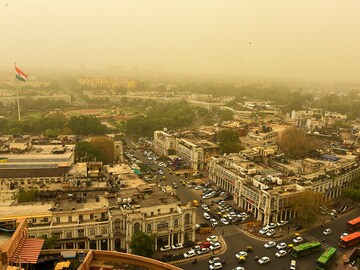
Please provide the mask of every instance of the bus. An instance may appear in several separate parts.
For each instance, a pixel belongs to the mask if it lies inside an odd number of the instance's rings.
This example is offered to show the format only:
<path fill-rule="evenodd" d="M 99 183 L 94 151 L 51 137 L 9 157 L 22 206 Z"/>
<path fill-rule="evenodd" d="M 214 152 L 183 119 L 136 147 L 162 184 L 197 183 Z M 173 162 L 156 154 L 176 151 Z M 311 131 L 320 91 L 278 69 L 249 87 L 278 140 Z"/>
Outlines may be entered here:
<path fill-rule="evenodd" d="M 316 264 L 316 269 L 325 270 L 331 263 L 334 260 L 336 256 L 337 249 L 332 247 L 330 247 L 325 251 L 323 252 L 321 256 L 317 259 Z"/>
<path fill-rule="evenodd" d="M 302 244 L 301 244 L 292 248 L 290 252 L 292 256 L 296 258 L 304 256 L 315 252 L 321 249 L 321 243 L 319 242 L 307 242 Z"/>
<path fill-rule="evenodd" d="M 349 220 L 346 224 L 346 226 L 347 230 L 352 231 L 358 231 L 356 230 L 360 229 L 360 217 L 356 217 L 358 218 L 355 218 L 351 220 Z"/>
<path fill-rule="evenodd" d="M 360 232 L 355 232 L 340 238 L 338 245 L 341 247 L 346 248 L 350 247 L 351 246 L 355 245 L 360 242 Z"/>

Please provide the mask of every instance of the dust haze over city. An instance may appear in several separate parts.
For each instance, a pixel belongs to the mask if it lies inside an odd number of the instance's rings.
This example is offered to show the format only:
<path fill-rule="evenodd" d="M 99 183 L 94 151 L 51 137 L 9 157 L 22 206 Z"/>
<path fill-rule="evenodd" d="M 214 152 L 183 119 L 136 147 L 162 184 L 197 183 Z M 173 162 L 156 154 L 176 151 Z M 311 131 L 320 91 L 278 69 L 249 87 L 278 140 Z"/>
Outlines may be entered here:
<path fill-rule="evenodd" d="M 349 0 L 292 0 L 183 1 L 135 0 L 80 1 L 72 0 L 0 0 L 0 268 L 9 270 L 108 269 L 230 270 L 259 269 L 349 269 L 350 265 L 360 267 L 360 80 L 360 2 Z"/>
<path fill-rule="evenodd" d="M 172 73 L 197 74 L 224 74 L 259 77 L 321 80 L 358 81 L 358 73 L 360 69 L 360 41 L 358 12 L 360 5 L 358 1 L 234 1 L 62 1 L 17 1 L 1 1 L 0 31 L 3 37 L 1 47 L 1 64 L 3 68 L 15 60 L 23 65 L 32 67 L 74 69 L 82 65 L 89 69 L 102 70 L 111 65 L 118 65 L 131 69 L 134 65 L 143 70 Z"/>

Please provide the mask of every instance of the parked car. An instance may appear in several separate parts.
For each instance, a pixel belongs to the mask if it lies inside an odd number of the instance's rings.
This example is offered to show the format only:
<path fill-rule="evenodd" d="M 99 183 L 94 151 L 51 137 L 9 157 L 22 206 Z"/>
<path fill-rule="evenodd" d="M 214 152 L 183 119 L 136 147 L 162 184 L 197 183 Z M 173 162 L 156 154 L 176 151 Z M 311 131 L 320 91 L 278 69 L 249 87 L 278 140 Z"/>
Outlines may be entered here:
<path fill-rule="evenodd" d="M 267 233 L 266 231 L 266 236 L 270 237 L 271 236 L 272 236 L 276 233 L 274 229 L 270 229 Z"/>
<path fill-rule="evenodd" d="M 259 231 L 260 234 L 262 235 L 266 234 L 266 232 L 270 229 L 266 227 L 265 227 L 260 230 Z"/>
<path fill-rule="evenodd" d="M 210 250 L 215 250 L 221 248 L 221 243 L 219 242 L 215 242 L 210 246 Z"/>
<path fill-rule="evenodd" d="M 198 253 L 196 254 L 200 255 L 205 254 L 209 252 L 209 248 L 202 248 L 196 252 Z"/>
<path fill-rule="evenodd" d="M 190 240 L 186 242 L 183 244 L 184 249 L 185 248 L 190 247 L 193 247 L 195 244 L 196 243 Z M 199 226 L 200 228 L 200 225 Z"/>
<path fill-rule="evenodd" d="M 276 246 L 276 242 L 272 241 L 270 241 L 264 244 L 265 249 L 266 248 L 271 248 L 275 246 Z"/>
<path fill-rule="evenodd" d="M 210 242 L 218 242 L 219 240 L 218 236 L 214 235 L 210 236 L 205 239 Z"/>
<path fill-rule="evenodd" d="M 184 256 L 184 258 L 188 258 L 192 257 L 196 255 L 194 250 L 190 250 L 188 251 L 183 254 Z"/>
<path fill-rule="evenodd" d="M 203 215 L 205 219 L 211 219 L 211 217 L 206 211 Z"/>
<path fill-rule="evenodd" d="M 286 225 L 288 222 L 289 221 L 280 220 L 282 221 L 277 222 L 277 225 L 278 227 Z"/>
<path fill-rule="evenodd" d="M 272 229 L 276 227 L 276 224 L 274 223 L 270 223 L 266 226 L 271 229 Z"/>
<path fill-rule="evenodd" d="M 163 251 L 161 252 L 166 251 L 171 250 L 171 249 L 170 245 L 166 245 L 162 247 L 161 246 L 160 251 Z"/>
<path fill-rule="evenodd" d="M 173 250 L 182 249 L 183 247 L 184 246 L 180 243 L 176 243 L 178 244 L 174 244 L 172 247 Z"/>
<path fill-rule="evenodd" d="M 221 218 L 221 222 L 225 225 L 228 225 L 229 223 L 229 221 L 225 218 Z"/>
<path fill-rule="evenodd" d="M 323 231 L 323 235 L 330 235 L 332 232 L 333 231 L 329 228 L 328 228 Z"/>

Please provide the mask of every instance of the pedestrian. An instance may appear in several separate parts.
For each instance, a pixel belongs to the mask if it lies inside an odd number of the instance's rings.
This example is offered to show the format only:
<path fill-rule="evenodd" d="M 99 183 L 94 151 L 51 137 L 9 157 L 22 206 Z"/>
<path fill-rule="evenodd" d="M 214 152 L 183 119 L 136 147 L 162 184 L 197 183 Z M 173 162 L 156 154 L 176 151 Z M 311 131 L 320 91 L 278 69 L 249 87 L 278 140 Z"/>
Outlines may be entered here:
<path fill-rule="evenodd" d="M 222 235 L 224 235 L 224 230 L 222 230 Z"/>

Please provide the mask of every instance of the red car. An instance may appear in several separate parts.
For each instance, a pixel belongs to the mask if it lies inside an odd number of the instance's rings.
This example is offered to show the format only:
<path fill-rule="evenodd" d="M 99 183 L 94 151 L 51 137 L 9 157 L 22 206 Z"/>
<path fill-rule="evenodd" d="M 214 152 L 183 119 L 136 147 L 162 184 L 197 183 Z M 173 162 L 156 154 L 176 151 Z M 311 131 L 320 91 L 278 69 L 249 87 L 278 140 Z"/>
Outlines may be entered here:
<path fill-rule="evenodd" d="M 211 245 L 211 243 L 209 242 L 203 242 L 200 246 L 203 248 L 209 248 Z"/>

